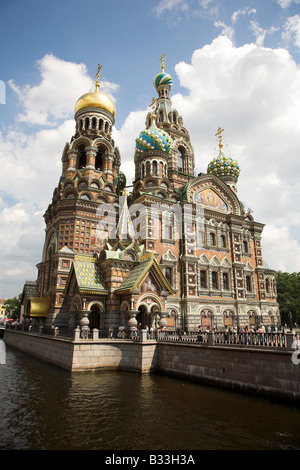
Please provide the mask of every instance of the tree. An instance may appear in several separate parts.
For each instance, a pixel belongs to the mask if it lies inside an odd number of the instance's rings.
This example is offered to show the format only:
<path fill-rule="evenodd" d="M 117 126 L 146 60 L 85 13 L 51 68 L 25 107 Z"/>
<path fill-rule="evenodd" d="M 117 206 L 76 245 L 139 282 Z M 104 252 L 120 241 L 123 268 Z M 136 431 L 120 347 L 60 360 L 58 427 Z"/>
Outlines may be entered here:
<path fill-rule="evenodd" d="M 277 292 L 277 298 L 280 308 L 281 319 L 283 324 L 289 324 L 290 321 L 289 316 L 289 311 L 292 315 L 292 319 L 293 323 L 300 325 L 300 273 L 290 273 L 278 271 L 276 274 Z"/>
<path fill-rule="evenodd" d="M 4 303 L 6 314 L 9 318 L 13 318 L 14 320 L 18 320 L 20 316 L 20 312 L 21 304 L 20 300 L 21 298 L 21 294 L 18 295 L 20 296 L 9 299 L 6 299 L 6 301 Z"/>

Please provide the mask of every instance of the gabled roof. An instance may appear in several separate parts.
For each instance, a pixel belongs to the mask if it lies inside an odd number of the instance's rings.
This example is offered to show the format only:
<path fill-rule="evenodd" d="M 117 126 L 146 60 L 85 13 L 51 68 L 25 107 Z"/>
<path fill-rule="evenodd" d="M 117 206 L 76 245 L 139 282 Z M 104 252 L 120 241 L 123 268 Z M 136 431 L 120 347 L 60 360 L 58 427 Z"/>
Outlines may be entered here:
<path fill-rule="evenodd" d="M 175 293 L 174 289 L 170 285 L 165 277 L 153 255 L 142 259 L 132 270 L 128 275 L 120 287 L 114 291 L 119 294 L 124 293 L 129 293 L 136 289 L 146 276 L 151 268 L 155 270 L 155 271 L 162 283 L 165 287 L 171 294 Z"/>
<path fill-rule="evenodd" d="M 72 277 L 75 275 L 78 287 L 81 292 L 92 293 L 98 293 L 107 294 L 108 290 L 105 285 L 100 272 L 96 265 L 95 260 L 88 261 L 82 260 L 73 261 L 64 293 L 67 294 L 71 281 Z"/>

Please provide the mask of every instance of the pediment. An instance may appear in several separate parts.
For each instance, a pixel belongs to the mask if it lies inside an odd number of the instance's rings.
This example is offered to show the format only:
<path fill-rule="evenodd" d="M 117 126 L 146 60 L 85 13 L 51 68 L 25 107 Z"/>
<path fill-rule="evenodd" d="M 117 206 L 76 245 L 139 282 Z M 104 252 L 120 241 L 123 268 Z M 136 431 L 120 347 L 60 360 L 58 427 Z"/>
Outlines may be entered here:
<path fill-rule="evenodd" d="M 167 252 L 162 255 L 162 259 L 165 261 L 173 261 L 171 262 L 177 261 L 177 257 L 172 253 L 170 249 L 168 249 Z"/>
<path fill-rule="evenodd" d="M 205 189 L 201 189 L 193 194 L 193 202 L 204 205 L 205 207 L 222 212 L 226 213 L 230 212 L 228 203 L 226 203 L 224 199 L 215 191 L 211 188 L 207 188 Z"/>
<path fill-rule="evenodd" d="M 186 186 L 184 192 L 184 199 L 191 203 L 198 204 L 205 209 L 225 214 L 230 213 L 238 215 L 242 215 L 242 206 L 236 194 L 229 185 L 218 177 L 212 174 L 202 174 L 189 182 Z"/>

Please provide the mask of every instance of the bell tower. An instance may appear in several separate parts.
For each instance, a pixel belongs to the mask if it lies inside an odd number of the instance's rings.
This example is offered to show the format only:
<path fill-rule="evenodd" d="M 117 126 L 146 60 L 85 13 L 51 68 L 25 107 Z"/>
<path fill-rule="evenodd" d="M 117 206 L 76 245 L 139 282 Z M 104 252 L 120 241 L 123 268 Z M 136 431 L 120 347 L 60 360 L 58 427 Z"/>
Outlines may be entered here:
<path fill-rule="evenodd" d="M 42 297 L 48 297 L 50 306 L 48 321 L 55 318 L 57 314 L 63 316 L 65 311 L 63 294 L 69 270 L 73 259 L 77 256 L 92 256 L 101 250 L 106 238 L 105 233 L 100 240 L 97 229 L 100 217 L 105 215 L 101 211 L 101 207 L 111 207 L 117 205 L 123 179 L 120 170 L 120 155 L 112 137 L 112 128 L 114 124 L 116 110 L 113 102 L 108 95 L 100 91 L 100 73 L 101 67 L 99 63 L 95 81 L 95 89 L 81 96 L 77 101 L 75 107 L 75 133 L 65 146 L 62 155 L 62 173 L 58 184 L 53 193 L 52 201 L 45 212 L 46 232 L 42 261 L 38 266 L 37 292 Z"/>
<path fill-rule="evenodd" d="M 169 134 L 173 142 L 172 148 L 168 160 L 168 180 L 177 188 L 187 183 L 190 179 L 194 178 L 194 169 L 195 165 L 194 158 L 194 151 L 191 145 L 189 133 L 183 124 L 183 120 L 176 109 L 173 108 L 171 100 L 169 96 L 173 83 L 173 79 L 169 74 L 165 72 L 165 53 L 160 57 L 161 67 L 161 72 L 156 75 L 154 81 L 154 86 L 158 95 L 156 102 L 155 113 L 155 121 L 158 128 L 163 130 Z M 149 112 L 145 122 L 149 124 L 151 117 Z"/>

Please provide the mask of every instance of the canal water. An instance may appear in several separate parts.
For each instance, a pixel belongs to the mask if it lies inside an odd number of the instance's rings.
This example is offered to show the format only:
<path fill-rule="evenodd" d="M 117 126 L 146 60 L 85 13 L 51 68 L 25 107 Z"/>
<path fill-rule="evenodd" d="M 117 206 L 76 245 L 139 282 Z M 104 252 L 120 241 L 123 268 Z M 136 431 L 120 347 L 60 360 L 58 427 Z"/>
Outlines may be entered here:
<path fill-rule="evenodd" d="M 276 403 L 269 400 L 209 387 L 155 374 L 143 375 L 128 372 L 104 371 L 73 373 L 58 368 L 7 346 L 0 339 L 0 345 L 5 353 L 5 358 L 0 365 L 0 450 L 177 450 L 287 450 L 300 449 L 300 407 L 288 404 Z"/>

